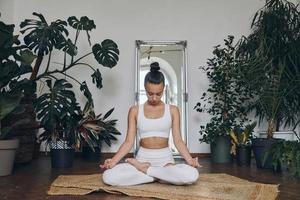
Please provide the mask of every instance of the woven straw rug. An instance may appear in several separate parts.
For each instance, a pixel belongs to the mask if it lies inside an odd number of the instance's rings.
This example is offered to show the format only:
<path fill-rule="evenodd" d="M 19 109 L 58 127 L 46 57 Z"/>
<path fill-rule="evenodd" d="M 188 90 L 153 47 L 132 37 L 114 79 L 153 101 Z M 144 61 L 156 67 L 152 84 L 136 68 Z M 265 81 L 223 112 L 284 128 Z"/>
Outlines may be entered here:
<path fill-rule="evenodd" d="M 103 183 L 101 174 L 94 174 L 92 175 L 61 175 L 53 182 L 48 193 L 50 195 L 85 195 L 97 191 L 103 191 L 114 194 L 125 194 L 129 196 L 148 197 L 153 197 L 161 199 L 184 200 L 241 200 L 275 200 L 278 193 L 278 185 L 264 184 L 252 182 L 229 175 L 225 174 L 200 174 L 198 181 L 195 184 L 186 186 L 177 186 L 159 183 L 158 182 L 128 187 L 115 187 L 109 186 Z"/>

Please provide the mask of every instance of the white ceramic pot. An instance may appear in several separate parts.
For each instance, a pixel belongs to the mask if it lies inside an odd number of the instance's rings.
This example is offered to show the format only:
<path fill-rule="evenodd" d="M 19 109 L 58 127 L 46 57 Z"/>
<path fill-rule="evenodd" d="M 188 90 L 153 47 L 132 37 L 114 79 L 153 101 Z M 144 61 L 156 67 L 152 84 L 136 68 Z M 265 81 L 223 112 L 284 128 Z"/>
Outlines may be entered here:
<path fill-rule="evenodd" d="M 14 139 L 12 140 L 0 140 L 0 176 L 4 176 L 9 175 L 13 172 L 12 171 L 14 163 L 15 155 L 16 151 L 19 146 L 19 141 L 18 139 Z"/>
<path fill-rule="evenodd" d="M 284 139 L 290 141 L 296 140 L 295 139 L 294 135 L 295 136 L 293 131 L 275 131 L 273 137 L 275 138 Z M 259 137 L 262 138 L 267 138 L 267 133 L 265 132 L 259 132 Z"/>

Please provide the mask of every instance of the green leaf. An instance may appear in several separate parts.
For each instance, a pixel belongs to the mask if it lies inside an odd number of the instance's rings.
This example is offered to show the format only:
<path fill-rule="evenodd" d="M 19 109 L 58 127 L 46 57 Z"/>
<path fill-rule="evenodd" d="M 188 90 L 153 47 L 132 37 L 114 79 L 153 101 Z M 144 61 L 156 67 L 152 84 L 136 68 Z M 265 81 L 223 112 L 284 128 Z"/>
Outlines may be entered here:
<path fill-rule="evenodd" d="M 22 97 L 22 93 L 21 92 L 15 93 L 17 94 L 12 94 L 1 92 L 0 95 L 0 121 L 10 113 L 18 106 L 20 102 Z"/>
<path fill-rule="evenodd" d="M 106 67 L 112 68 L 113 67 L 116 65 L 119 59 L 119 50 L 117 45 L 114 41 L 107 39 L 100 44 L 95 44 L 92 48 L 92 50 L 96 60 L 98 61 L 98 63 Z"/>
<path fill-rule="evenodd" d="M 39 18 L 38 20 L 34 19 L 27 19 L 20 23 L 21 31 L 22 34 L 28 33 L 24 37 L 24 41 L 27 46 L 37 54 L 40 55 L 45 55 L 52 51 L 54 47 L 63 42 L 67 41 L 66 36 L 68 36 L 68 32 L 66 28 L 67 24 L 67 22 L 61 20 L 57 20 L 48 24 L 43 15 L 34 12 L 33 15 L 37 16 Z"/>
<path fill-rule="evenodd" d="M 69 20 L 67 20 L 70 26 L 77 30 L 77 29 L 82 30 L 91 31 L 91 30 L 96 28 L 96 25 L 95 25 L 93 20 L 91 20 L 86 16 L 82 16 L 79 21 L 75 16 L 72 16 L 67 19 Z"/>
<path fill-rule="evenodd" d="M 103 87 L 102 82 L 102 76 L 99 70 L 97 69 L 91 76 L 92 78 L 92 82 L 95 84 L 96 83 L 97 88 L 101 89 Z"/>
<path fill-rule="evenodd" d="M 114 110 L 114 108 L 111 109 L 104 115 L 103 120 L 104 120 L 109 117 Z"/>
<path fill-rule="evenodd" d="M 31 65 L 34 60 L 34 58 L 35 60 L 37 56 L 32 53 L 32 52 L 27 49 L 26 50 L 20 51 L 20 53 L 22 65 Z"/>
<path fill-rule="evenodd" d="M 65 40 L 62 38 L 61 42 L 55 44 L 55 47 L 60 50 L 62 50 L 67 53 L 71 56 L 73 56 L 77 55 L 77 53 L 78 51 L 76 46 L 75 46 L 70 39 Z"/>
<path fill-rule="evenodd" d="M 84 94 L 90 104 L 93 105 L 93 101 L 91 92 L 90 92 L 88 87 L 85 81 L 81 84 L 80 88 L 81 92 L 82 90 Z"/>
<path fill-rule="evenodd" d="M 30 121 L 30 119 L 18 119 L 20 120 L 16 121 L 9 126 L 7 126 L 1 130 L 0 131 L 0 140 L 2 140 L 8 137 L 8 136 L 11 131 L 12 130 L 21 125 L 28 124 Z"/>

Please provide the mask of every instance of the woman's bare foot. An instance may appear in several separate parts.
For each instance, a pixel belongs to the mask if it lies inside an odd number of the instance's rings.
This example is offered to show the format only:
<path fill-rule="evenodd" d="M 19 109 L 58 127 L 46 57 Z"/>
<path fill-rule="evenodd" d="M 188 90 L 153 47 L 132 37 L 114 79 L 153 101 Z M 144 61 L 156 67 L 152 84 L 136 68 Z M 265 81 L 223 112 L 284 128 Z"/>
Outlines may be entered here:
<path fill-rule="evenodd" d="M 146 174 L 147 171 L 150 166 L 150 163 L 146 162 L 140 162 L 137 160 L 133 158 L 127 158 L 125 161 L 129 163 L 135 167 L 137 169 L 142 172 Z"/>

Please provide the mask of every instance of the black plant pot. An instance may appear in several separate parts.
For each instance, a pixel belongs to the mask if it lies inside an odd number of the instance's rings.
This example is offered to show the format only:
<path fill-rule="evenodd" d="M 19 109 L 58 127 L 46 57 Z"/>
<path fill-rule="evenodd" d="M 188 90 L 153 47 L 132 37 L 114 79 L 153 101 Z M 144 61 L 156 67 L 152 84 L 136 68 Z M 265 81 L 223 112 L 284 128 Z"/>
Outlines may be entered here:
<path fill-rule="evenodd" d="M 273 144 L 281 140 L 272 138 L 271 139 L 261 138 L 256 138 L 252 140 L 252 147 L 256 162 L 257 169 L 258 168 L 269 169 L 273 169 L 272 160 L 272 155 L 267 156 L 265 163 L 263 165 L 263 160 L 266 152 L 268 152 Z"/>
<path fill-rule="evenodd" d="M 94 150 L 93 152 L 93 149 L 88 146 L 83 146 L 82 149 L 82 156 L 85 160 L 94 161 L 99 161 L 100 159 L 101 151 L 99 147 L 94 147 L 95 152 Z"/>
<path fill-rule="evenodd" d="M 238 165 L 243 166 L 250 166 L 251 162 L 251 146 L 247 145 L 238 145 L 236 151 L 236 160 Z"/>
<path fill-rule="evenodd" d="M 73 149 L 51 149 L 51 160 L 52 168 L 69 168 L 73 166 L 73 162 L 75 153 L 75 150 Z"/>
<path fill-rule="evenodd" d="M 211 153 L 212 161 L 215 163 L 228 163 L 232 162 L 232 155 L 230 154 L 231 144 L 230 138 L 225 136 L 218 136 L 213 143 L 212 142 L 210 146 L 211 148 Z"/>

